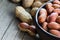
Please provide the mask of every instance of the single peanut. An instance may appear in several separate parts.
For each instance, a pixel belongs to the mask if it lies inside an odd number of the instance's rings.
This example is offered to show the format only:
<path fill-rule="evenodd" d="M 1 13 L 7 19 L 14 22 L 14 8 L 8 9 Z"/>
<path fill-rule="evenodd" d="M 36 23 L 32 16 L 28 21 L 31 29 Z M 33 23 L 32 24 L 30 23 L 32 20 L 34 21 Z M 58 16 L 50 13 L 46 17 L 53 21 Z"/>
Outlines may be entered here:
<path fill-rule="evenodd" d="M 42 25 L 43 29 L 47 31 L 49 29 L 47 27 L 48 23 L 46 22 L 45 21 Z"/>
<path fill-rule="evenodd" d="M 53 7 L 56 8 L 60 8 L 60 5 L 58 4 L 53 4 Z"/>
<path fill-rule="evenodd" d="M 50 30 L 50 33 L 54 35 L 59 38 L 60 38 L 60 31 L 56 30 Z"/>
<path fill-rule="evenodd" d="M 54 0 L 53 3 L 55 4 L 59 4 L 60 6 L 60 1 L 58 0 Z"/>
<path fill-rule="evenodd" d="M 58 17 L 58 13 L 53 12 L 55 13 L 50 13 L 52 14 L 48 16 L 47 21 L 50 22 L 55 22 L 57 17 Z"/>
<path fill-rule="evenodd" d="M 54 9 L 54 12 L 58 12 L 56 13 L 60 14 L 60 9 L 58 8 Z"/>
<path fill-rule="evenodd" d="M 52 7 L 52 3 L 47 3 L 46 8 L 49 14 L 55 9 Z"/>
<path fill-rule="evenodd" d="M 59 24 L 60 22 L 60 16 L 58 16 L 56 20 Z"/>
<path fill-rule="evenodd" d="M 45 22 L 47 16 L 47 12 L 46 9 L 43 8 L 41 9 L 39 14 L 40 14 L 38 19 L 39 21 L 39 23 L 41 23 Z"/>
<path fill-rule="evenodd" d="M 60 25 L 58 23 L 54 22 L 50 22 L 48 25 L 48 28 L 58 30 L 60 30 Z"/>

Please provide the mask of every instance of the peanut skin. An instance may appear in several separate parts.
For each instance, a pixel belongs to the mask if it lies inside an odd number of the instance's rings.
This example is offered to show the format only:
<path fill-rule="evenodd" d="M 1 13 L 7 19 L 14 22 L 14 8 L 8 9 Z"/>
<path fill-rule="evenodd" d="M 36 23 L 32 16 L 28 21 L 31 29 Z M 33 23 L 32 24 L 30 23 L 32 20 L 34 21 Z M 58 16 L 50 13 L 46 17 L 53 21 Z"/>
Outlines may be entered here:
<path fill-rule="evenodd" d="M 57 36 L 59 39 L 60 37 L 60 31 L 56 30 L 50 30 L 50 33 Z"/>
<path fill-rule="evenodd" d="M 59 24 L 60 22 L 60 16 L 58 16 L 56 20 Z"/>
<path fill-rule="evenodd" d="M 47 27 L 48 23 L 46 22 L 45 21 L 42 25 L 43 29 L 47 31 L 49 29 Z"/>
<path fill-rule="evenodd" d="M 25 29 L 29 28 L 29 24 L 28 24 L 24 22 L 22 23 L 21 23 L 17 26 L 20 26 L 19 29 L 20 27 Z"/>
<path fill-rule="evenodd" d="M 48 15 L 47 14 L 47 10 L 43 8 L 42 8 L 39 13 L 39 15 L 44 14 Z"/>
<path fill-rule="evenodd" d="M 47 12 L 46 9 L 42 8 L 40 11 L 39 15 L 40 13 L 40 15 L 38 19 L 39 21 L 39 23 L 41 23 L 45 22 L 47 16 Z"/>
<path fill-rule="evenodd" d="M 48 28 L 58 30 L 60 30 L 60 25 L 58 23 L 54 22 L 50 22 L 48 25 Z"/>
<path fill-rule="evenodd" d="M 52 7 L 52 3 L 48 3 L 46 6 L 46 8 L 48 12 L 49 13 L 50 13 L 55 9 Z"/>
<path fill-rule="evenodd" d="M 60 14 L 60 9 L 58 8 L 53 10 L 55 11 L 53 12 L 58 12 L 56 13 Z"/>
<path fill-rule="evenodd" d="M 60 8 L 60 5 L 58 4 L 53 4 L 53 7 L 56 8 Z"/>
<path fill-rule="evenodd" d="M 55 4 L 59 4 L 60 6 L 60 1 L 58 0 L 54 0 L 53 3 Z"/>
<path fill-rule="evenodd" d="M 55 13 L 50 13 L 52 14 L 48 16 L 47 21 L 50 22 L 55 22 L 57 17 L 58 17 L 58 13 L 53 12 Z"/>
<path fill-rule="evenodd" d="M 37 26 L 31 25 L 29 26 L 31 31 L 35 33 L 36 27 Z"/>
<path fill-rule="evenodd" d="M 28 23 L 23 22 L 23 23 L 18 24 L 18 28 L 19 27 L 21 31 L 29 33 L 32 37 L 33 36 L 35 35 L 36 27 L 37 26 L 26 24 Z"/>

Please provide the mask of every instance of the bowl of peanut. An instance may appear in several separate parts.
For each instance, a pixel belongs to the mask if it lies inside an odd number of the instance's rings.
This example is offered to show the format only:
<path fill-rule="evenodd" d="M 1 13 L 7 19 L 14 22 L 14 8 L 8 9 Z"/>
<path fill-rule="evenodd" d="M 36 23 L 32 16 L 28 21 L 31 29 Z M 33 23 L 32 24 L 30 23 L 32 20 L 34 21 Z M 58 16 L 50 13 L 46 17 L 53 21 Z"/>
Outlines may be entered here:
<path fill-rule="evenodd" d="M 60 40 L 60 0 L 51 0 L 53 1 L 49 1 L 43 5 L 39 8 L 36 14 L 36 21 L 38 33 L 39 34 L 41 39 L 44 40 L 49 40 L 47 39 L 52 40 Z"/>

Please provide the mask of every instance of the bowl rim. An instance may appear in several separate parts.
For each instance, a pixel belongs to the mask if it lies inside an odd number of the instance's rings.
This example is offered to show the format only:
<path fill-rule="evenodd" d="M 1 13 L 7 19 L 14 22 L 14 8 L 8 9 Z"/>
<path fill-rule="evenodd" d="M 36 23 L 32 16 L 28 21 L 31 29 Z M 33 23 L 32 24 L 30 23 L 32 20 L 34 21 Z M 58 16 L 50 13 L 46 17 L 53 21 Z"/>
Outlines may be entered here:
<path fill-rule="evenodd" d="M 52 2 L 54 1 L 51 1 L 53 0 L 49 1 L 43 4 L 37 11 L 35 16 L 35 20 L 37 25 L 41 30 L 47 34 L 56 38 L 59 38 L 57 36 L 52 34 L 48 32 L 42 28 L 38 21 L 38 14 L 41 9 L 42 7 L 43 9 L 43 5 L 44 7 L 47 3 Z"/>

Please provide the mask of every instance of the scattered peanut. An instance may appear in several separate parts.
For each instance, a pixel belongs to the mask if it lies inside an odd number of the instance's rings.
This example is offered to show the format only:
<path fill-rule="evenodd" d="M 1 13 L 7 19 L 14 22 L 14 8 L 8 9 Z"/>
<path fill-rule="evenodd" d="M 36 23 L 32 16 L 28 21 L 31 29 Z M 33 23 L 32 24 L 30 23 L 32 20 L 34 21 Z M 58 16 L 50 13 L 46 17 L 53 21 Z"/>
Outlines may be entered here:
<path fill-rule="evenodd" d="M 38 8 L 43 4 L 39 1 L 35 1 L 32 6 L 33 7 L 38 7 Z"/>
<path fill-rule="evenodd" d="M 38 9 L 39 8 L 35 7 L 33 8 L 32 8 L 31 12 L 30 12 L 33 17 L 35 17 L 36 12 Z"/>

